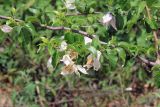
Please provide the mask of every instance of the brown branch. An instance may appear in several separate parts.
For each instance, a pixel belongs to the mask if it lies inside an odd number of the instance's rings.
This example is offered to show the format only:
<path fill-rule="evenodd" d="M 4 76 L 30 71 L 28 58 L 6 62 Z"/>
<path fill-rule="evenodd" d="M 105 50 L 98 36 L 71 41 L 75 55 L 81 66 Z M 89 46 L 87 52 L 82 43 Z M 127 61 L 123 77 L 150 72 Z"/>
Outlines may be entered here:
<path fill-rule="evenodd" d="M 159 52 L 158 42 L 158 38 L 157 34 L 155 30 L 152 30 L 153 32 L 154 39 L 156 52 L 157 56 L 157 61 L 160 60 L 160 56 L 158 50 Z M 146 10 L 149 20 L 152 20 L 152 16 L 151 15 L 150 10 L 146 4 Z"/>
<path fill-rule="evenodd" d="M 86 13 L 87 14 L 83 13 L 69 14 L 66 14 L 66 16 L 85 16 L 89 15 L 93 15 L 97 14 L 95 15 L 100 14 L 104 14 L 101 12 L 93 12 L 95 13 L 90 13 L 88 14 Z"/>
<path fill-rule="evenodd" d="M 67 30 L 72 32 L 77 33 L 90 38 L 93 39 L 94 37 L 94 35 L 91 35 L 84 31 L 80 30 L 72 29 L 67 27 L 61 26 L 57 27 L 49 26 L 42 24 L 38 24 L 40 27 L 51 30 L 55 31 L 58 30 L 66 30 L 67 32 Z M 2 19 L 9 20 L 14 18 L 0 15 L 0 19 Z M 25 22 L 22 20 L 18 19 L 14 19 L 16 22 Z"/>
<path fill-rule="evenodd" d="M 2 19 L 9 20 L 14 18 L 0 15 L 0 19 Z M 18 19 L 14 19 L 16 22 L 24 22 L 22 20 Z"/>
<path fill-rule="evenodd" d="M 68 31 L 66 30 L 71 31 L 75 33 L 77 33 L 83 35 L 92 39 L 94 38 L 94 35 L 91 35 L 86 32 L 85 32 L 81 30 L 72 29 L 67 27 L 62 26 L 56 27 L 49 26 L 41 24 L 39 24 L 40 27 L 45 28 L 51 30 L 64 30 Z"/>
<path fill-rule="evenodd" d="M 150 61 L 142 57 L 138 56 L 139 59 L 144 63 L 148 65 L 153 66 L 157 65 L 158 63 Z"/>
<path fill-rule="evenodd" d="M 54 102 L 49 104 L 50 105 L 52 105 L 53 106 L 62 104 L 72 102 L 76 100 L 74 97 L 73 99 L 63 100 Z"/>

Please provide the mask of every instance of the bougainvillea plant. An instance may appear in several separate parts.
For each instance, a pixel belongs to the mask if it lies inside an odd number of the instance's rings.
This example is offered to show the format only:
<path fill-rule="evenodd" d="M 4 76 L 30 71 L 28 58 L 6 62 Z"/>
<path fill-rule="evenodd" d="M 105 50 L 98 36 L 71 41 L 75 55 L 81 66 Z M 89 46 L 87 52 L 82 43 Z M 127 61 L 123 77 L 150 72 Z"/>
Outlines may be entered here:
<path fill-rule="evenodd" d="M 160 21 L 160 1 L 158 0 L 103 0 L 27 0 L 29 1 L 21 0 L 5 0 L 0 2 L 0 53 L 4 53 L 0 55 L 0 71 L 9 71 L 8 75 L 15 74 L 10 79 L 11 82 L 15 78 L 14 84 L 18 84 L 23 78 L 27 78 L 24 83 L 28 84 L 25 89 L 39 89 L 35 86 L 41 86 L 47 83 L 46 88 L 53 80 L 52 76 L 58 75 L 63 78 L 72 76 L 79 77 L 83 76 L 87 78 L 94 76 L 98 78 L 108 77 L 107 83 L 117 83 L 121 84 L 117 78 L 121 78 L 125 85 L 129 84 L 125 81 L 132 79 L 132 74 L 139 79 L 159 87 L 160 69 L 159 35 Z M 37 81 L 34 83 L 29 85 L 29 81 Z M 25 91 L 25 94 L 29 95 L 29 92 Z M 33 101 L 32 97 L 28 98 Z M 24 70 L 26 72 L 20 72 Z M 21 75 L 18 78 L 17 75 Z M 52 91 L 52 88 L 48 88 Z M 41 71 L 46 71 L 45 73 Z M 43 96 L 45 96 L 44 91 Z"/>

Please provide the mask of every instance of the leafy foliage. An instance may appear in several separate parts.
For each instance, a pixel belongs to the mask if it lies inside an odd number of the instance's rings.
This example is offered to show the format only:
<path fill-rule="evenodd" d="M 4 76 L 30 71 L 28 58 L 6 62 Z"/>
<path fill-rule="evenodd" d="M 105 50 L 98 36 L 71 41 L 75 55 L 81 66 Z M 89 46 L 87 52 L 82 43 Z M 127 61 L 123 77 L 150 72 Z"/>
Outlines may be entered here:
<path fill-rule="evenodd" d="M 142 81 L 145 83 L 150 83 L 160 88 L 159 80 L 160 76 L 159 61 L 157 54 L 158 49 L 154 46 L 159 44 L 159 39 L 156 44 L 154 35 L 159 35 L 159 8 L 160 0 L 104 0 L 100 1 L 96 0 L 77 0 L 71 5 L 75 5 L 76 9 L 68 9 L 65 2 L 68 0 L 2 0 L 0 3 L 0 15 L 10 17 L 5 20 L 0 20 L 0 73 L 3 83 L 7 80 L 14 86 L 18 86 L 19 91 L 15 91 L 12 96 L 14 100 L 13 102 L 18 105 L 25 104 L 36 106 L 42 102 L 47 106 L 50 102 L 54 101 L 54 97 L 61 86 L 68 88 L 72 88 L 76 86 L 79 81 L 81 81 L 83 85 L 89 85 L 94 79 L 98 81 L 103 91 L 104 90 L 111 85 L 124 89 L 129 86 L 134 79 Z M 61 61 L 64 55 L 70 54 L 71 60 L 76 65 L 88 66 L 86 67 L 88 75 L 77 76 L 70 75 L 64 77 L 60 75 L 63 69 L 66 65 Z M 105 14 L 110 14 L 114 20 L 110 20 L 109 22 L 104 24 L 102 19 Z M 50 57 L 52 58 L 51 63 L 54 69 L 51 72 L 47 67 L 47 62 Z M 67 47 L 64 51 L 60 51 L 61 45 L 65 40 Z M 92 37 L 90 42 L 86 44 L 85 36 Z M 56 30 L 46 28 L 47 25 L 54 27 L 60 27 Z M 147 62 L 138 58 L 140 57 L 147 59 Z M 100 66 L 97 72 L 94 68 L 96 66 Z M 98 58 L 98 53 L 100 50 L 100 58 Z M 88 58 L 89 55 L 93 55 L 91 59 Z M 152 61 L 154 64 L 147 63 Z M 5 17 L 0 19 L 6 19 Z M 72 70 L 76 73 L 76 70 Z M 3 76 L 7 76 L 4 79 Z M 41 92 L 37 92 L 38 89 Z"/>

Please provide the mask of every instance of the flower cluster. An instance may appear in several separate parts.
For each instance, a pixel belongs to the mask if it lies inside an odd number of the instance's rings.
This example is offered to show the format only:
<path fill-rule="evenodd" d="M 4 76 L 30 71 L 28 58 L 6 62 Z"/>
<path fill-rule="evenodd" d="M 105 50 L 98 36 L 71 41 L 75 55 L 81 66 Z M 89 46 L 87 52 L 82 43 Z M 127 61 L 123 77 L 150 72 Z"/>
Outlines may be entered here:
<path fill-rule="evenodd" d="M 78 57 L 78 53 L 72 50 L 67 51 L 65 55 L 64 54 L 61 60 L 60 60 L 63 64 L 64 65 L 61 70 L 61 73 L 60 74 L 65 76 L 66 75 L 76 73 L 74 74 L 80 75 L 80 73 L 87 74 L 88 74 L 87 71 L 88 70 L 92 68 L 97 71 L 99 70 L 101 65 L 100 64 L 100 60 L 101 52 L 95 49 L 94 47 L 93 48 L 91 45 L 89 49 L 92 53 L 87 56 L 87 60 L 85 65 L 80 65 L 75 63 L 77 62 L 75 61 Z M 64 51 L 67 49 L 67 43 L 64 41 L 63 40 L 58 48 L 58 50 L 59 52 Z M 50 71 L 53 71 L 54 69 L 52 65 L 52 57 L 50 57 L 47 63 L 47 66 Z M 84 37 L 85 45 L 90 45 L 90 44 L 92 41 L 93 40 L 87 37 Z M 93 51 L 95 52 L 92 52 Z"/>
<path fill-rule="evenodd" d="M 92 39 L 88 37 L 84 37 L 84 43 L 89 47 L 88 50 L 91 51 L 91 54 L 88 55 L 86 60 L 86 64 L 84 65 L 80 65 L 75 63 L 76 58 L 77 60 L 78 54 L 78 53 L 72 50 L 67 51 L 67 54 L 64 55 L 60 61 L 63 62 L 64 66 L 62 67 L 61 72 L 62 75 L 66 75 L 76 73 L 74 74 L 80 75 L 80 72 L 84 74 L 88 74 L 87 71 L 88 70 L 92 68 L 96 71 L 98 71 L 99 70 L 101 66 L 100 59 L 102 53 L 98 50 L 91 46 L 92 40 Z M 101 22 L 104 26 L 109 27 L 107 26 L 111 26 L 116 30 L 117 30 L 116 25 L 116 20 L 114 16 L 110 13 L 106 13 L 102 18 Z M 75 0 L 65 0 L 65 4 L 67 8 L 71 10 L 76 8 L 75 5 Z M 60 52 L 64 52 L 63 51 L 67 50 L 67 43 L 64 41 L 63 40 L 58 48 L 59 53 Z M 52 58 L 50 57 L 48 61 L 47 66 L 49 69 L 50 70 L 54 70 L 54 69 L 51 63 L 52 63 Z M 96 37 L 98 36 L 94 35 L 93 34 L 94 38 L 98 38 Z M 60 39 L 64 40 L 64 36 Z M 101 44 L 106 44 L 105 42 Z"/>
<path fill-rule="evenodd" d="M 99 70 L 101 65 L 100 64 L 100 60 L 101 52 L 98 50 L 96 50 L 96 53 L 94 57 L 94 54 L 90 54 L 87 58 L 87 63 L 83 66 L 86 67 L 88 69 L 92 68 L 93 66 L 94 70 L 98 71 Z"/>
<path fill-rule="evenodd" d="M 73 55 L 71 58 L 71 54 L 73 53 L 68 54 L 64 55 L 61 61 L 63 62 L 65 66 L 63 67 L 61 73 L 62 75 L 66 75 L 70 74 L 75 73 L 78 75 L 79 75 L 81 74 L 77 71 L 79 71 L 84 74 L 88 74 L 85 68 L 83 67 L 81 66 L 83 65 L 78 65 L 74 63 L 76 62 L 72 61 L 77 57 L 78 53 Z"/>

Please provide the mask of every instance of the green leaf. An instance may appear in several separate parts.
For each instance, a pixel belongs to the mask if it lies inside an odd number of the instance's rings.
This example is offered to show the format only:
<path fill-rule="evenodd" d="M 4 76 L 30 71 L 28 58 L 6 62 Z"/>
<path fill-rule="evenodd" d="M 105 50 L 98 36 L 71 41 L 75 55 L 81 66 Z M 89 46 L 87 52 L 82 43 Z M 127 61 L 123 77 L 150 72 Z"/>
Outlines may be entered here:
<path fill-rule="evenodd" d="M 124 22 L 124 21 L 126 17 L 127 16 L 123 16 L 119 14 L 117 15 L 116 16 L 116 26 L 118 29 L 122 29 L 125 23 Z"/>
<path fill-rule="evenodd" d="M 134 24 L 136 24 L 137 21 L 140 17 L 140 15 L 143 11 L 146 5 L 146 2 L 145 1 L 141 1 L 140 3 L 139 1 L 137 5 L 139 6 L 135 7 L 137 12 L 136 13 L 138 14 L 134 14 L 131 19 L 127 22 L 127 29 L 130 30 Z"/>
<path fill-rule="evenodd" d="M 40 23 L 40 21 L 37 17 L 33 16 L 30 16 L 26 18 L 26 22 L 39 23 Z"/>
<path fill-rule="evenodd" d="M 138 46 L 143 47 L 147 47 L 148 46 L 147 41 L 147 36 L 148 36 L 145 30 L 143 30 L 142 29 L 141 34 L 138 38 L 137 36 L 137 42 Z"/>
<path fill-rule="evenodd" d="M 22 45 L 25 46 L 30 43 L 31 43 L 32 39 L 32 34 L 27 28 L 23 27 L 21 30 L 21 33 L 20 33 L 22 40 Z"/>
<path fill-rule="evenodd" d="M 153 77 L 155 84 L 159 89 L 160 85 L 160 65 L 154 65 L 156 66 L 152 67 Z"/>
<path fill-rule="evenodd" d="M 90 35 L 94 34 L 94 29 L 92 27 L 89 27 L 88 26 L 87 31 Z"/>
<path fill-rule="evenodd" d="M 55 69 L 60 60 L 59 52 L 56 50 L 55 49 L 52 55 L 52 64 Z"/>
<path fill-rule="evenodd" d="M 36 35 L 36 31 L 35 28 L 32 23 L 28 23 L 24 26 L 32 35 L 32 36 Z"/>
<path fill-rule="evenodd" d="M 73 34 L 72 34 L 69 32 L 65 34 L 65 37 L 64 37 L 67 42 L 67 43 L 71 44 L 75 42 L 75 40 Z"/>
<path fill-rule="evenodd" d="M 76 34 L 75 36 L 74 34 L 74 42 L 83 42 L 84 41 L 84 37 L 81 35 Z"/>
<path fill-rule="evenodd" d="M 101 45 L 98 39 L 94 38 L 93 40 L 92 38 L 92 44 L 96 49 L 100 47 Z"/>
<path fill-rule="evenodd" d="M 48 38 L 42 37 L 41 38 L 42 42 L 46 44 L 50 43 L 49 42 Z"/>
<path fill-rule="evenodd" d="M 118 46 L 123 48 L 128 51 L 129 51 L 130 44 L 126 42 L 120 42 L 119 41 Z"/>
<path fill-rule="evenodd" d="M 151 20 L 147 18 L 146 19 L 147 24 L 152 28 L 150 29 L 157 29 L 158 27 L 157 22 L 156 24 L 155 20 Z"/>
<path fill-rule="evenodd" d="M 108 60 L 111 66 L 114 68 L 116 67 L 118 59 L 117 54 L 118 53 L 114 50 L 108 49 L 106 50 L 107 54 L 106 52 L 106 57 Z"/>
<path fill-rule="evenodd" d="M 35 96 L 35 86 L 36 88 L 35 84 L 31 83 L 28 83 L 24 89 L 25 94 L 31 99 L 33 99 Z"/>
<path fill-rule="evenodd" d="M 126 53 L 123 48 L 116 48 L 116 49 L 118 52 L 119 57 L 121 58 L 123 66 L 125 63 L 126 57 Z"/>

